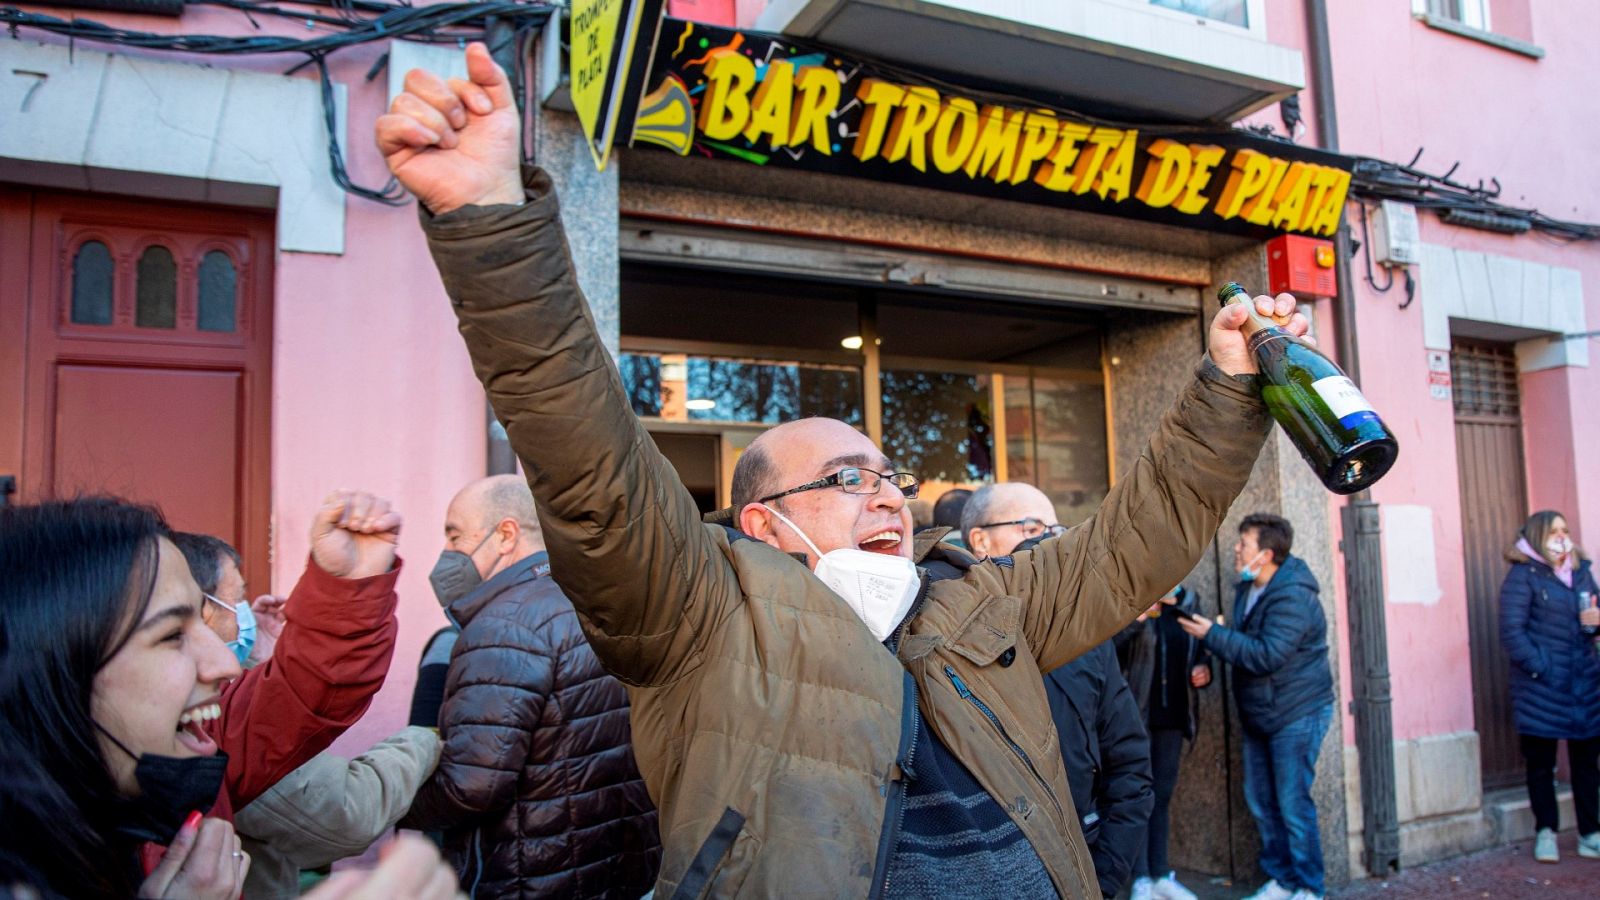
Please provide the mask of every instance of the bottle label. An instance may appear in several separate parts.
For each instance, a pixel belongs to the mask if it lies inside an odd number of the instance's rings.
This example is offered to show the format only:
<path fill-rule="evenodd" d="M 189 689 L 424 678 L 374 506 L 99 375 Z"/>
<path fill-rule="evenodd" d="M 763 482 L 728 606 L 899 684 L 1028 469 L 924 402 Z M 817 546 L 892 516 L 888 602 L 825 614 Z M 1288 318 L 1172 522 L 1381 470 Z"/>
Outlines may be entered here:
<path fill-rule="evenodd" d="M 1379 420 L 1373 408 L 1349 378 L 1341 375 L 1322 378 L 1312 383 L 1313 388 L 1344 428 L 1353 429 L 1366 422 Z"/>

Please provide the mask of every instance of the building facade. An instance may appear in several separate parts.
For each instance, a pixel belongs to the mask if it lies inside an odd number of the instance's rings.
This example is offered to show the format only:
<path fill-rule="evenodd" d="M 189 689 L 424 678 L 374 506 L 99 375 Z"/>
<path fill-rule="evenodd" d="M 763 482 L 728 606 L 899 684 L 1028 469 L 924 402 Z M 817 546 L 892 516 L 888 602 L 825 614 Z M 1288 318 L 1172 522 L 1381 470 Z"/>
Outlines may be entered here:
<path fill-rule="evenodd" d="M 286 591 L 304 564 L 309 516 L 326 490 L 357 485 L 388 495 L 406 515 L 400 644 L 384 691 L 340 746 L 356 749 L 403 725 L 421 643 L 444 622 L 425 579 L 453 491 L 506 460 L 414 220 L 416 210 L 347 193 L 328 162 L 331 132 L 350 182 L 380 192 L 385 178 L 370 131 L 409 66 L 459 67 L 456 44 L 379 39 L 330 53 L 326 97 L 314 66 L 283 75 L 302 55 L 207 56 L 79 42 L 25 26 L 0 49 L 0 263 L 0 423 L 0 475 L 15 473 L 19 499 L 104 488 L 162 502 L 179 527 L 217 532 L 244 549 L 251 589 Z M 1198 358 L 1218 283 L 1268 284 L 1270 248 L 1263 233 L 1131 215 L 1128 202 L 1095 207 L 946 190 L 872 170 L 828 173 L 720 152 L 618 146 L 602 172 L 564 98 L 561 49 L 548 30 L 525 50 L 529 149 L 557 181 L 578 272 L 638 413 L 703 508 L 724 506 L 736 456 L 762 428 L 799 415 L 831 415 L 858 425 L 938 492 L 1008 478 L 1040 484 L 1069 523 L 1084 518 L 1137 455 Z M 1384 205 L 1358 179 L 1342 218 L 1361 246 L 1349 258 L 1354 335 L 1364 390 L 1400 437 L 1400 462 L 1371 494 L 1380 511 L 1399 857 L 1407 865 L 1518 837 L 1525 815 L 1501 793 L 1518 770 L 1493 622 L 1502 550 L 1529 509 L 1561 508 L 1579 536 L 1600 487 L 1583 481 L 1578 451 L 1596 431 L 1580 400 L 1593 392 L 1585 331 L 1595 327 L 1583 286 L 1600 276 L 1600 245 L 1468 217 Z M 1041 102 L 1103 120 L 1269 129 L 1290 153 L 1323 145 L 1310 0 L 1074 0 L 1051 4 L 878 0 L 671 0 L 673 51 L 727 47 L 707 35 L 772 34 L 831 50 L 842 83 L 856 58 L 1021 104 Z M 1593 128 L 1581 104 L 1585 41 L 1600 34 L 1600 13 L 1581 0 L 1349 0 L 1326 12 L 1332 92 L 1341 152 L 1404 164 L 1466 186 L 1498 179 L 1500 205 L 1576 222 L 1600 221 L 1582 149 Z M 1323 583 L 1342 701 L 1365 689 L 1368 674 L 1352 677 L 1341 499 L 1326 493 L 1277 431 L 1227 526 L 1188 582 L 1212 612 L 1231 599 L 1231 523 L 1253 510 L 1280 512 L 1297 524 L 1297 548 Z M 1238 726 L 1220 689 L 1209 690 L 1174 809 L 1175 864 L 1251 879 L 1256 840 L 1241 790 Z M 1351 715 L 1329 729 L 1316 784 L 1331 879 L 1364 875 L 1363 785 Z M 178 17 L 91 11 L 83 16 L 136 32 L 301 38 L 339 27 L 190 5 Z M 1306 299 L 1320 341 L 1339 347 L 1337 300 Z"/>

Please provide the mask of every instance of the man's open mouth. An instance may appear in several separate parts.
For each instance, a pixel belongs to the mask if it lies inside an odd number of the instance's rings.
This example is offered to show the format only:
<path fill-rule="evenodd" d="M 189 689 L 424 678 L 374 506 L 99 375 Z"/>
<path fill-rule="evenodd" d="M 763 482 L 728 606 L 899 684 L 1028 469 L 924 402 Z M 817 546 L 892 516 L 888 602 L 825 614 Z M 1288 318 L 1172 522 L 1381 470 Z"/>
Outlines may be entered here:
<path fill-rule="evenodd" d="M 221 708 L 218 702 L 214 700 L 193 706 L 183 712 L 176 728 L 179 743 L 197 755 L 208 756 L 215 754 L 218 748 L 215 742 L 204 730 L 206 724 L 220 718 Z"/>
<path fill-rule="evenodd" d="M 875 534 L 858 543 L 858 548 L 865 551 L 890 555 L 899 555 L 899 547 L 902 542 L 902 535 L 897 531 L 886 530 Z"/>

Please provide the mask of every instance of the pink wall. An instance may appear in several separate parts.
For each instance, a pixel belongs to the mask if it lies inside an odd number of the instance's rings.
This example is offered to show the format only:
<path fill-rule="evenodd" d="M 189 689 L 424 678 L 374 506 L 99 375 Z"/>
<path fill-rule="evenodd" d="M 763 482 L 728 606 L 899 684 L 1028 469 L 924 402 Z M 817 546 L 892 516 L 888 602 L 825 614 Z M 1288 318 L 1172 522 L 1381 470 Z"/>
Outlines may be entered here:
<path fill-rule="evenodd" d="M 1508 205 L 1538 208 L 1557 218 L 1600 222 L 1600 184 L 1587 160 L 1587 149 L 1599 135 L 1591 117 L 1572 114 L 1589 103 L 1584 87 L 1593 75 L 1587 36 L 1600 32 L 1600 6 L 1580 0 L 1550 0 L 1533 13 L 1526 2 L 1495 3 L 1496 30 L 1541 45 L 1548 53 L 1540 61 L 1425 26 L 1411 17 L 1408 4 L 1382 0 L 1345 0 L 1332 8 L 1331 32 L 1342 151 L 1407 163 L 1420 146 L 1427 150 L 1419 166 L 1441 174 L 1459 159 L 1458 181 L 1499 178 Z M 1401 311 L 1402 285 L 1382 295 L 1364 282 L 1365 260 L 1359 253 L 1353 261 L 1363 387 L 1400 437 L 1403 452 L 1395 470 L 1373 492 L 1380 504 L 1418 504 L 1433 509 L 1436 563 L 1442 599 L 1434 606 L 1389 604 L 1387 610 L 1396 739 L 1473 729 L 1461 516 L 1452 405 L 1429 397 L 1420 304 Z M 1600 391 L 1600 370 L 1566 367 L 1525 375 L 1522 383 L 1530 505 L 1563 509 L 1579 528 L 1586 512 L 1600 516 L 1600 484 L 1588 477 L 1575 447 L 1600 447 L 1600 424 L 1582 401 Z M 1600 245 L 1563 243 L 1536 235 L 1509 237 L 1447 226 L 1423 212 L 1424 241 L 1580 270 L 1585 281 L 1588 328 L 1600 328 Z M 1270 41 L 1306 50 L 1303 3 L 1268 4 Z M 1334 548 L 1343 697 L 1351 696 L 1344 560 Z M 1299 142 L 1316 143 L 1313 90 L 1301 93 L 1308 129 Z M 1276 106 L 1245 119 L 1284 131 Z M 1341 500 L 1329 503 L 1332 533 L 1339 534 Z M 1346 716 L 1346 741 L 1354 743 L 1353 721 Z M 1386 570 L 1411 560 L 1384 559 Z"/>
<path fill-rule="evenodd" d="M 310 516 L 329 489 L 360 486 L 390 498 L 406 518 L 399 547 L 406 564 L 400 582 L 399 640 L 388 680 L 365 717 L 334 746 L 340 752 L 355 753 L 406 724 L 416 667 L 424 641 L 446 622 L 426 578 L 441 547 L 444 510 L 457 488 L 485 471 L 485 412 L 483 392 L 471 370 L 445 294 L 421 234 L 414 204 L 395 209 L 352 197 L 346 201 L 346 253 L 340 256 L 280 252 L 277 262 L 273 480 L 276 545 L 274 589 L 288 590 L 304 567 Z M 387 104 L 385 79 L 361 81 L 377 51 L 337 56 L 336 76 L 350 88 L 346 162 L 358 184 L 381 185 L 388 174 L 372 143 L 372 124 Z"/>
<path fill-rule="evenodd" d="M 1594 446 L 1581 443 L 1578 437 L 1586 420 L 1594 418 L 1594 406 L 1579 407 L 1575 393 L 1587 372 L 1569 367 L 1526 373 L 1521 380 L 1525 442 L 1525 454 L 1530 510 L 1554 509 L 1562 512 L 1582 546 L 1584 505 L 1580 499 L 1582 463 L 1577 463 L 1573 448 Z M 1592 477 L 1592 469 L 1582 473 Z"/>
<path fill-rule="evenodd" d="M 1384 0 L 1346 0 L 1337 5 L 1331 29 L 1343 151 L 1404 162 L 1425 145 L 1421 168 L 1441 173 L 1459 159 L 1458 181 L 1500 178 L 1508 205 L 1536 207 L 1561 218 L 1600 222 L 1600 183 L 1582 155 L 1598 135 L 1592 117 L 1567 113 L 1585 106 L 1593 59 L 1588 37 L 1600 31 L 1600 7 L 1582 0 L 1553 0 L 1540 6 L 1530 35 L 1548 54 L 1535 60 L 1414 22 L 1405 6 Z M 1382 504 L 1420 504 L 1433 508 L 1438 575 L 1444 596 L 1436 606 L 1388 605 L 1388 621 L 1396 739 L 1472 728 L 1464 572 L 1452 405 L 1429 397 L 1420 303 L 1402 311 L 1403 287 L 1382 295 L 1360 282 L 1356 294 L 1364 389 L 1396 431 L 1403 448 L 1398 466 L 1373 492 Z M 1600 430 L 1577 400 L 1600 388 L 1596 369 L 1571 367 L 1532 374 L 1524 379 L 1530 496 L 1533 505 L 1560 505 L 1576 519 L 1600 500 L 1600 485 L 1583 477 L 1573 446 L 1593 446 Z M 1508 237 L 1443 225 L 1433 214 L 1421 213 L 1424 242 L 1579 269 L 1585 281 L 1589 328 L 1600 322 L 1600 245 L 1562 243 L 1535 235 Z M 1359 254 L 1354 265 L 1358 281 L 1365 269 Z M 1386 567 L 1408 563 L 1386 558 Z"/>

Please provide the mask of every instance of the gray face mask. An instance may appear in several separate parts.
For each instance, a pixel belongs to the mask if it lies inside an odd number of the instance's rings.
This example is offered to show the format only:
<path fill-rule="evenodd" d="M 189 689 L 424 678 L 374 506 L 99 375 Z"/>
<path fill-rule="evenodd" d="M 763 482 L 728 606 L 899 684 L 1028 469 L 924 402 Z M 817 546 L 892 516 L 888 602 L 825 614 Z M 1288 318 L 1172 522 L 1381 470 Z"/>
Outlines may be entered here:
<path fill-rule="evenodd" d="M 429 581 L 441 606 L 446 608 L 481 584 L 483 580 L 477 569 L 472 557 L 494 534 L 491 530 L 469 554 L 454 550 L 443 550 L 429 575 Z"/>

